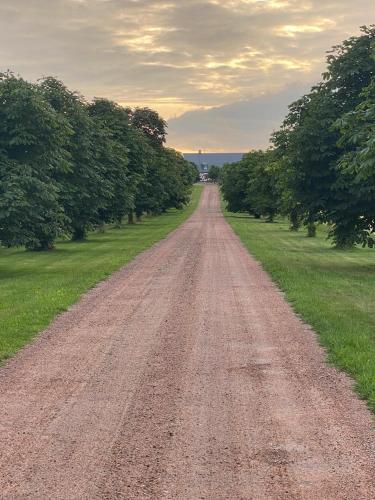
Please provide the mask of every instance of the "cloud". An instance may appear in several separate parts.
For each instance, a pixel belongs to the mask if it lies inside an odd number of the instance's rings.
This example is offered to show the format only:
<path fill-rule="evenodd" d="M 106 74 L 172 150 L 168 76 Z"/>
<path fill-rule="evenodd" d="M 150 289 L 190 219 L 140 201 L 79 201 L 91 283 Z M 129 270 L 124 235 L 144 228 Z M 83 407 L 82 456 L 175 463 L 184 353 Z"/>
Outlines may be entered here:
<path fill-rule="evenodd" d="M 298 98 L 309 89 L 299 85 L 292 85 L 282 91 L 211 109 L 185 113 L 180 117 L 169 121 L 169 141 L 183 151 L 192 152 L 200 149 L 210 152 L 244 152 L 252 149 L 265 148 L 269 147 L 269 140 L 271 133 L 279 128 L 287 111 L 287 105 Z"/>
<path fill-rule="evenodd" d="M 218 115 L 220 109 L 232 114 L 226 118 L 238 132 L 237 136 L 226 142 L 228 149 L 235 149 L 245 142 L 240 136 L 248 137 L 252 129 L 241 131 L 239 125 L 248 126 L 246 120 L 241 120 L 237 103 L 252 103 L 268 95 L 280 100 L 274 106 L 286 106 L 288 95 L 283 89 L 293 88 L 298 81 L 302 89 L 318 80 L 324 66 L 325 51 L 338 42 L 358 32 L 358 27 L 366 23 L 373 6 L 373 0 L 357 0 L 355 10 L 351 0 L 208 0 L 20 0 L 2 0 L 0 4 L 0 70 L 10 69 L 32 80 L 50 74 L 60 77 L 71 87 L 79 90 L 89 98 L 96 96 L 106 96 L 126 105 L 147 105 L 155 108 L 169 119 L 191 111 L 179 121 L 171 120 L 170 144 L 186 149 L 191 147 L 182 125 L 189 120 Z M 221 132 L 213 122 L 206 140 L 214 145 Z"/>

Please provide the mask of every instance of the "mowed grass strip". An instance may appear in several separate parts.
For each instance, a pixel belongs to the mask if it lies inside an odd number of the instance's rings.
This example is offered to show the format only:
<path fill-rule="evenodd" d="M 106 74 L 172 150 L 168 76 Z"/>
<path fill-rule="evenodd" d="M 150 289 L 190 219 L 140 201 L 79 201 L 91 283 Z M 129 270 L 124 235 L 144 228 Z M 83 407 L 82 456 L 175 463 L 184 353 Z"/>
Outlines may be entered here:
<path fill-rule="evenodd" d="M 254 257 L 263 264 L 265 269 L 284 292 L 297 313 L 318 333 L 322 345 L 327 349 L 329 361 L 347 372 L 354 378 L 358 395 L 367 400 L 371 409 L 375 411 L 375 250 L 358 248 L 350 251 L 339 251 L 332 249 L 327 237 L 327 230 L 323 227 L 319 227 L 317 238 L 306 238 L 304 229 L 297 233 L 290 233 L 287 222 L 281 221 L 271 224 L 251 218 L 244 214 L 233 214 L 224 211 L 228 222 Z"/>
<path fill-rule="evenodd" d="M 197 206 L 203 186 L 194 186 L 190 203 L 181 210 L 171 210 L 159 216 L 145 217 L 141 223 L 119 229 L 108 228 L 105 233 L 90 233 L 87 241 L 80 243 L 65 241 L 58 242 L 54 251 L 43 253 L 27 252 L 23 249 L 0 249 L 0 361 L 12 355 L 23 346 L 37 333 L 46 328 L 53 318 L 78 300 L 83 293 L 130 261 L 138 254 L 166 236 L 190 216 Z"/>

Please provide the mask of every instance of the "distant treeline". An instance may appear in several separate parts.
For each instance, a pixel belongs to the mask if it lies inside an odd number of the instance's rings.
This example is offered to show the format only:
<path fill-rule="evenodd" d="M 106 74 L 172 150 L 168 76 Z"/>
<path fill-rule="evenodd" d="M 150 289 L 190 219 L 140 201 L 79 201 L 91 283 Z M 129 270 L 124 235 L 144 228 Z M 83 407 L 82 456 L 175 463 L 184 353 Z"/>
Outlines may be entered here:
<path fill-rule="evenodd" d="M 0 241 L 3 246 L 22 246 L 34 250 L 51 249 L 58 236 L 66 235 L 75 240 L 84 239 L 88 231 L 108 223 L 120 224 L 126 215 L 130 224 L 144 213 L 160 213 L 172 207 L 181 208 L 189 199 L 192 184 L 197 178 L 197 169 L 174 150 L 165 147 L 166 123 L 156 112 L 148 108 L 127 109 L 109 100 L 100 98 L 87 103 L 79 93 L 70 90 L 60 81 L 51 77 L 44 78 L 35 84 L 9 73 L 0 74 Z"/>
<path fill-rule="evenodd" d="M 350 248 L 357 243 L 374 247 L 375 212 L 375 26 L 361 28 L 361 35 L 348 39 L 330 51 L 327 60 L 328 66 L 321 82 L 312 88 L 311 92 L 289 105 L 289 112 L 280 129 L 272 135 L 272 147 L 266 151 L 251 151 L 238 163 L 226 165 L 221 173 L 222 192 L 230 210 L 235 212 L 244 211 L 272 222 L 276 214 L 289 215 L 292 230 L 298 230 L 301 224 L 307 227 L 309 236 L 315 236 L 316 223 L 321 222 L 330 224 L 330 236 L 337 248 Z"/>

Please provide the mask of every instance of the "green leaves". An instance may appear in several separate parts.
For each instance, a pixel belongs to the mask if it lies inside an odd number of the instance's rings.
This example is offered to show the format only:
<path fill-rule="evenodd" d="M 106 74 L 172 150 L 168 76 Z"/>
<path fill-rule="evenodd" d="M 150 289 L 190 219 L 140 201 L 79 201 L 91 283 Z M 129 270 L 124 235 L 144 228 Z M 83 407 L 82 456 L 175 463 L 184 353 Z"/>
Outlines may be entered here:
<path fill-rule="evenodd" d="M 44 101 L 40 88 L 8 73 L 0 76 L 0 145 L 1 157 L 0 180 L 0 240 L 5 246 L 24 245 L 30 248 L 48 248 L 52 246 L 54 239 L 64 231 L 68 220 L 59 202 L 59 185 L 53 176 L 65 170 L 68 159 L 66 148 L 71 131 L 65 119 L 61 119 L 49 104 Z"/>
<path fill-rule="evenodd" d="M 330 236 L 337 247 L 347 248 L 357 244 L 372 246 L 375 224 L 375 26 L 363 27 L 361 36 L 352 37 L 333 48 L 327 59 L 328 67 L 322 82 L 313 87 L 310 92 L 291 104 L 281 129 L 272 135 L 273 150 L 266 152 L 252 152 L 245 156 L 243 161 L 225 168 L 222 183 L 223 191 L 229 210 L 265 214 L 275 211 L 290 215 L 293 229 L 298 227 L 300 219 L 309 229 L 317 222 L 325 222 L 331 226 Z"/>
<path fill-rule="evenodd" d="M 276 160 L 275 151 L 269 150 L 265 152 L 261 151 L 252 151 L 244 156 L 242 161 L 224 167 L 221 174 L 221 183 L 223 195 L 228 204 L 228 210 L 235 212 L 247 212 L 258 217 L 265 216 L 268 221 L 272 221 L 278 209 L 279 201 L 275 160 Z"/>
<path fill-rule="evenodd" d="M 214 165 L 209 168 L 209 170 L 208 175 L 210 180 L 213 182 L 217 182 L 220 180 L 221 170 L 220 172 L 220 167 Z"/>
<path fill-rule="evenodd" d="M 52 77 L 43 78 L 38 84 L 31 84 L 9 73 L 0 75 L 0 243 L 7 246 L 23 245 L 30 249 L 50 249 L 54 240 L 65 233 L 76 239 L 83 239 L 89 230 L 109 222 L 120 223 L 123 217 L 136 211 L 139 217 L 144 211 L 161 212 L 171 207 L 179 208 L 188 201 L 192 184 L 196 177 L 196 169 L 177 153 L 164 147 L 166 124 L 156 112 L 147 108 L 132 111 L 105 99 L 96 99 L 89 105 L 78 92 L 72 92 L 60 81 Z"/>

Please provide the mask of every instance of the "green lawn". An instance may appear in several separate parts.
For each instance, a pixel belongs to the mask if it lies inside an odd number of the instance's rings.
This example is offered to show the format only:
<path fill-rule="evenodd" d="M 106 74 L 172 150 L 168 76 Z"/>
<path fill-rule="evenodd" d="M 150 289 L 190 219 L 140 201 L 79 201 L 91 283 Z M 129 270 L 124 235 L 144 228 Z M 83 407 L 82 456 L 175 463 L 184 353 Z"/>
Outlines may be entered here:
<path fill-rule="evenodd" d="M 202 187 L 195 186 L 190 204 L 181 211 L 172 210 L 160 216 L 146 218 L 140 223 L 133 226 L 126 226 L 122 229 L 109 229 L 104 233 L 91 233 L 87 242 L 75 243 L 66 241 L 58 243 L 55 251 L 43 253 L 34 253 L 19 249 L 0 249 L 0 360 L 9 357 L 25 344 L 38 332 L 45 328 L 56 315 L 65 310 L 79 298 L 84 292 L 128 262 L 141 252 L 163 238 L 190 216 L 198 204 Z"/>
<path fill-rule="evenodd" d="M 242 214 L 224 213 L 228 221 L 248 249 L 262 264 L 283 291 L 294 308 L 318 333 L 322 344 L 327 348 L 330 361 L 350 374 L 356 380 L 356 389 L 361 396 L 367 400 L 370 407 L 375 411 L 375 250 L 358 248 L 351 251 L 338 251 L 331 248 L 325 228 L 319 229 L 317 238 L 306 238 L 303 231 L 296 233 L 289 232 L 287 224 L 282 220 L 270 225 Z"/>

